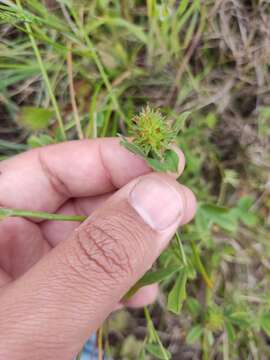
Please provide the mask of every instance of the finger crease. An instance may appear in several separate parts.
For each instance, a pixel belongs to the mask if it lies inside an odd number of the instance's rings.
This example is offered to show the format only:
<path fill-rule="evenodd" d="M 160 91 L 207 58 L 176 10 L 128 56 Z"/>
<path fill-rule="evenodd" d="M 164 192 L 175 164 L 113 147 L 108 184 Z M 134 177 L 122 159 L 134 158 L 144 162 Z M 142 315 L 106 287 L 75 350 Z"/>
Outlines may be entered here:
<path fill-rule="evenodd" d="M 42 151 L 39 151 L 38 158 L 42 170 L 46 178 L 48 179 L 49 183 L 53 190 L 55 192 L 61 196 L 67 197 L 71 197 L 73 195 L 72 194 L 68 187 L 65 183 L 56 173 L 51 170 L 42 155 Z"/>
<path fill-rule="evenodd" d="M 126 250 L 124 246 L 121 245 L 121 243 L 118 243 L 118 246 L 121 246 L 121 251 L 116 252 L 111 249 L 110 248 L 111 253 L 115 256 L 115 258 L 112 256 L 108 256 L 113 264 L 117 266 L 122 270 L 125 270 L 126 266 L 129 270 L 130 269 L 132 268 L 129 257 Z M 103 229 L 99 227 L 96 227 L 93 223 L 93 227 L 102 234 L 104 239 L 110 239 L 111 241 L 115 241 L 109 233 Z M 122 250 L 125 256 L 125 260 L 126 264 L 124 265 L 121 264 L 121 261 L 116 261 L 115 259 L 119 257 L 119 253 L 120 255 Z M 95 242 L 95 244 L 99 250 L 103 250 L 100 248 L 102 247 L 98 245 L 98 242 Z"/>
<path fill-rule="evenodd" d="M 98 150 L 101 166 L 102 164 L 103 171 L 109 183 L 114 189 L 118 188 L 114 182 L 110 171 L 107 166 L 105 160 L 104 162 L 104 157 L 103 155 L 101 143 L 99 143 L 98 146 Z"/>
<path fill-rule="evenodd" d="M 105 275 L 106 273 L 109 277 L 113 278 L 112 274 L 109 272 L 107 266 L 102 264 L 102 262 L 98 260 L 96 256 L 91 254 L 90 251 L 86 250 L 85 245 L 84 247 L 83 242 L 80 238 L 80 234 L 78 240 L 78 245 L 80 249 L 87 259 L 94 263 L 97 267 L 97 268 L 102 270 Z M 103 254 L 103 249 L 98 246 L 97 243 L 94 238 L 89 235 L 90 241 L 91 239 L 100 253 L 101 254 Z"/>

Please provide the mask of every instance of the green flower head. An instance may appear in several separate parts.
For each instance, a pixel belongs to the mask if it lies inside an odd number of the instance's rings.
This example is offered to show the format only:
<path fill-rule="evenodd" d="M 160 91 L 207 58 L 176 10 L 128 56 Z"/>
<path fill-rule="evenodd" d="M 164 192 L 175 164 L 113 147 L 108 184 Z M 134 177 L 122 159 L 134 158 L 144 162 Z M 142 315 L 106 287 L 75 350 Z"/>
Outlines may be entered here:
<path fill-rule="evenodd" d="M 150 155 L 157 156 L 160 160 L 164 153 L 169 147 L 175 136 L 174 132 L 170 129 L 165 119 L 159 110 L 153 110 L 148 106 L 144 109 L 143 109 L 139 115 L 134 116 L 132 125 L 130 130 L 131 135 L 134 139 L 133 143 L 139 147 L 144 153 L 146 157 Z"/>
<path fill-rule="evenodd" d="M 171 128 L 168 123 L 159 110 L 153 110 L 148 106 L 142 110 L 140 114 L 133 117 L 130 129 L 130 134 L 132 137 L 132 141 L 122 137 L 121 144 L 124 146 L 130 151 L 144 158 L 150 167 L 156 171 L 165 172 L 178 172 L 178 165 L 179 161 L 177 153 L 172 148 L 172 144 L 178 132 Z"/>

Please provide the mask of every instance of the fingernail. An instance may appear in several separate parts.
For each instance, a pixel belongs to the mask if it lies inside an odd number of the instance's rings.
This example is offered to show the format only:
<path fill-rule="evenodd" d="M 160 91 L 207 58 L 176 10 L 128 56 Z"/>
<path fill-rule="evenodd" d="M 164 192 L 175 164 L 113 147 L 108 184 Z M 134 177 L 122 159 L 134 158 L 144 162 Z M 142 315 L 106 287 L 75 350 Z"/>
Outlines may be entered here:
<path fill-rule="evenodd" d="M 167 229 L 178 220 L 179 222 L 183 212 L 183 203 L 180 194 L 170 185 L 165 181 L 151 178 L 147 178 L 139 181 L 132 190 L 130 194 L 130 203 L 136 211 L 143 219 L 144 221 L 154 229 L 160 231 Z"/>

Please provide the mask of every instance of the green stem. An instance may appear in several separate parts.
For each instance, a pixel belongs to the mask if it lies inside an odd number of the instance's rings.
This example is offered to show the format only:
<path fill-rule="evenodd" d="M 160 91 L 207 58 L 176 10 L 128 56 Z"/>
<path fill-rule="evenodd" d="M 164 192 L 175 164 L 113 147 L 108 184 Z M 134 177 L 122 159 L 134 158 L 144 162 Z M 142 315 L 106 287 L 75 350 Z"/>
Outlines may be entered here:
<path fill-rule="evenodd" d="M 208 288 L 213 288 L 213 284 L 211 279 L 209 277 L 203 264 L 201 260 L 197 249 L 196 246 L 192 240 L 191 242 L 191 247 L 193 254 L 195 262 L 197 269 L 201 274 Z"/>
<path fill-rule="evenodd" d="M 148 327 L 151 329 L 151 333 L 153 334 L 154 338 L 155 342 L 156 341 L 160 348 L 164 359 L 167 360 L 169 360 L 169 358 L 160 339 L 158 334 L 156 331 L 152 320 L 148 309 L 147 307 L 144 307 L 144 312 Z"/>
<path fill-rule="evenodd" d="M 208 356 L 210 355 L 209 352 L 209 346 L 207 336 L 206 330 L 204 330 L 202 340 L 202 345 L 203 353 L 202 360 L 209 360 L 210 357 Z"/>
<path fill-rule="evenodd" d="M 40 53 L 34 37 L 33 34 L 32 29 L 29 23 L 25 21 L 25 25 L 24 23 L 26 29 L 32 46 L 39 65 L 44 80 L 54 109 L 59 126 L 63 140 L 66 140 L 66 135 L 63 122 L 57 102 L 51 86 L 49 78 L 46 70 Z M 19 9 L 23 11 L 22 5 L 20 0 L 16 0 L 16 3 Z"/>
<path fill-rule="evenodd" d="M 97 337 L 98 339 L 98 360 L 102 360 L 103 358 L 103 327 L 101 326 L 98 331 Z"/>
<path fill-rule="evenodd" d="M 187 258 L 184 250 L 183 245 L 182 243 L 178 232 L 175 233 L 175 234 L 179 248 L 182 259 L 184 265 L 186 266 L 188 265 L 187 260 Z"/>
<path fill-rule="evenodd" d="M 220 191 L 218 199 L 217 204 L 220 205 L 224 204 L 225 196 L 226 196 L 227 184 L 222 180 L 221 186 L 220 187 Z"/>
<path fill-rule="evenodd" d="M 85 216 L 75 215 L 55 214 L 39 211 L 33 211 L 20 209 L 0 208 L 0 219 L 3 218 L 1 219 L 8 217 L 28 217 L 41 219 L 45 220 L 66 221 L 75 221 L 80 222 L 84 221 L 87 217 Z"/>

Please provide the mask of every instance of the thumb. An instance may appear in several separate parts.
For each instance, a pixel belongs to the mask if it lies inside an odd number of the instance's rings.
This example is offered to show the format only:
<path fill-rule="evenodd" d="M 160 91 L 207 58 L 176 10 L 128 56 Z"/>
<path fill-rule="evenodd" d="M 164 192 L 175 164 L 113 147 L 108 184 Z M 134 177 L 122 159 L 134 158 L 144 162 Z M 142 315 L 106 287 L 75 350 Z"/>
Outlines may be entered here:
<path fill-rule="evenodd" d="M 151 174 L 134 180 L 116 193 L 84 222 L 73 234 L 70 238 L 62 242 L 26 274 L 6 288 L 0 298 L 0 359 L 56 359 L 63 360 L 70 359 L 77 354 L 90 334 L 98 328 L 133 284 L 148 270 L 167 244 L 181 222 L 185 222 L 192 217 L 195 209 L 195 201 L 191 192 L 167 176 L 160 174 Z"/>

